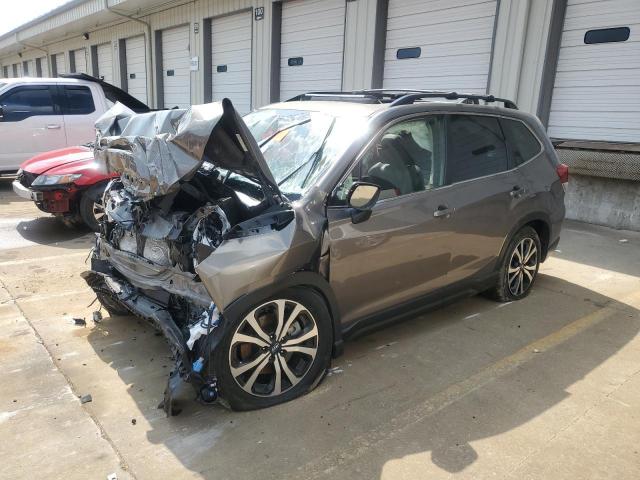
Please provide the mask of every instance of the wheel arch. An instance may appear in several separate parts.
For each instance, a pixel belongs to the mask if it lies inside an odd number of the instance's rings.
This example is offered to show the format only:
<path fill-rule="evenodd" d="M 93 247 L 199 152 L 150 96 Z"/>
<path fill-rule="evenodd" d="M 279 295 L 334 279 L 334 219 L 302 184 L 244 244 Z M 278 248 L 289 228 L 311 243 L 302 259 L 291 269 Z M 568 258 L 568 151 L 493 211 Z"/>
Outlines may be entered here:
<path fill-rule="evenodd" d="M 541 263 L 546 259 L 548 252 L 550 237 L 550 228 L 551 222 L 548 214 L 541 212 L 534 212 L 520 219 L 519 223 L 516 223 L 504 240 L 503 243 L 498 261 L 496 265 L 500 266 L 507 252 L 506 251 L 508 246 L 515 234 L 523 228 L 529 226 L 535 230 L 540 239 L 542 249 L 541 256 Z"/>
<path fill-rule="evenodd" d="M 223 316 L 233 317 L 240 316 L 246 309 L 248 305 L 256 305 L 269 298 L 274 296 L 279 292 L 288 288 L 306 288 L 315 291 L 323 300 L 327 306 L 332 324 L 333 339 L 332 354 L 334 358 L 341 355 L 343 351 L 343 347 L 342 326 L 340 320 L 340 315 L 337 302 L 329 284 L 326 279 L 318 273 L 309 271 L 300 271 L 280 278 L 269 284 L 236 299 L 227 306 L 223 312 Z"/>

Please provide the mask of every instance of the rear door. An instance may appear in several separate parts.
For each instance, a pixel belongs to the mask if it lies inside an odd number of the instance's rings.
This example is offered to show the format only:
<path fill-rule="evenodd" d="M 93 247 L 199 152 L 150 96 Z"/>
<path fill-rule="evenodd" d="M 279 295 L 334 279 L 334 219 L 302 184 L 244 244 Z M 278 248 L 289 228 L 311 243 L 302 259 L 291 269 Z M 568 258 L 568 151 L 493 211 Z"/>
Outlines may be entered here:
<path fill-rule="evenodd" d="M 334 194 L 327 212 L 329 223 L 330 251 L 330 281 L 337 298 L 343 320 L 347 323 L 413 299 L 446 285 L 450 260 L 451 231 L 448 221 L 433 215 L 442 201 L 444 177 L 444 157 L 443 116 L 429 115 L 402 120 L 387 128 L 378 136 Z M 374 183 L 381 187 L 380 199 L 374 207 L 370 219 L 360 223 L 353 223 L 350 208 L 345 205 L 347 192 L 353 183 L 359 180 Z"/>
<path fill-rule="evenodd" d="M 94 124 L 103 108 L 96 105 L 94 99 L 101 98 L 97 93 L 98 85 L 59 85 L 59 95 L 61 108 L 64 116 L 64 122 L 66 130 L 67 146 L 82 145 L 95 140 L 95 131 Z"/>
<path fill-rule="evenodd" d="M 445 220 L 448 228 L 454 234 L 450 236 L 451 261 L 448 274 L 450 283 L 466 279 L 476 274 L 488 274 L 492 272 L 506 237 L 515 223 L 524 198 L 525 188 L 523 180 L 517 171 L 509 168 L 509 158 L 504 136 L 497 116 L 453 114 L 447 116 L 447 179 L 446 196 L 442 197 L 441 209 L 446 209 L 448 215 Z"/>
<path fill-rule="evenodd" d="M 29 85 L 27 86 L 18 86 L 0 95 L 0 105 L 2 109 L 0 124 L 0 171 L 16 171 L 21 163 L 35 155 L 47 151 L 66 147 L 66 139 L 62 114 L 54 104 L 55 85 Z"/>

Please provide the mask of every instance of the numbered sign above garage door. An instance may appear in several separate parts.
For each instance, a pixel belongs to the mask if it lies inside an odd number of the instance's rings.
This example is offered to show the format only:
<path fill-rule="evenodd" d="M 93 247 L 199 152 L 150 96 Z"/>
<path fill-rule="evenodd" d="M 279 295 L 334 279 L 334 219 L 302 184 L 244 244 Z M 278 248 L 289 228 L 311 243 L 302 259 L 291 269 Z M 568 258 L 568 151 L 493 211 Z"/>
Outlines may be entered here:
<path fill-rule="evenodd" d="M 230 98 L 237 111 L 243 114 L 248 113 L 251 109 L 252 57 L 252 12 L 248 11 L 212 19 L 211 23 L 212 61 L 212 101 L 219 101 L 225 98 Z"/>
<path fill-rule="evenodd" d="M 186 108 L 190 106 L 190 61 L 189 26 L 188 25 L 163 30 L 161 34 L 162 46 L 162 79 L 164 108 L 173 108 L 175 107 Z"/>
<path fill-rule="evenodd" d="M 126 85 L 127 92 L 144 103 L 148 103 L 147 92 L 146 52 L 144 35 L 128 38 L 125 41 L 126 73 L 122 83 Z"/>
<path fill-rule="evenodd" d="M 342 82 L 344 39 L 346 4 L 345 0 L 293 0 L 282 3 L 281 39 L 280 99 L 285 100 L 308 91 L 341 90 Z"/>
<path fill-rule="evenodd" d="M 497 5 L 496 0 L 389 0 L 387 22 L 383 86 L 387 88 L 459 91 L 474 93 L 485 93 L 487 89 Z"/>
<path fill-rule="evenodd" d="M 574 0 L 567 5 L 554 84 L 548 128 L 549 135 L 554 138 L 622 142 L 640 142 L 640 2 L 636 0 L 614 0 L 606 2 L 606 9 L 603 3 L 583 0 Z"/>
<path fill-rule="evenodd" d="M 113 59 L 112 48 L 111 43 L 106 43 L 97 46 L 96 49 L 98 71 L 97 73 L 99 78 L 103 79 L 107 83 L 113 84 Z"/>

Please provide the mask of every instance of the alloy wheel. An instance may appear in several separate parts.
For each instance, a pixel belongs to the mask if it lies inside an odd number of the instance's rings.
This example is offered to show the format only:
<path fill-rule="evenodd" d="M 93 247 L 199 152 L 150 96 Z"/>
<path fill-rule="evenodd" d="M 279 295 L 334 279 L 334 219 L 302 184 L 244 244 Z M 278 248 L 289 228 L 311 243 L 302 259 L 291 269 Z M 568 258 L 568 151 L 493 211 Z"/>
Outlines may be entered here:
<path fill-rule="evenodd" d="M 92 208 L 92 210 L 93 216 L 97 223 L 100 224 L 105 214 L 105 210 L 104 207 L 101 202 L 94 202 Z"/>
<path fill-rule="evenodd" d="M 537 273 L 538 263 L 538 251 L 534 240 L 530 238 L 523 238 L 516 246 L 511 257 L 507 274 L 508 287 L 511 293 L 516 296 L 522 296 L 531 286 Z"/>
<path fill-rule="evenodd" d="M 229 349 L 229 363 L 231 374 L 238 385 L 249 394 L 264 397 L 272 397 L 280 395 L 291 389 L 305 377 L 314 361 L 318 350 L 319 336 L 316 321 L 308 309 L 298 302 L 292 300 L 278 299 L 266 303 L 251 311 L 240 323 L 233 335 Z"/>

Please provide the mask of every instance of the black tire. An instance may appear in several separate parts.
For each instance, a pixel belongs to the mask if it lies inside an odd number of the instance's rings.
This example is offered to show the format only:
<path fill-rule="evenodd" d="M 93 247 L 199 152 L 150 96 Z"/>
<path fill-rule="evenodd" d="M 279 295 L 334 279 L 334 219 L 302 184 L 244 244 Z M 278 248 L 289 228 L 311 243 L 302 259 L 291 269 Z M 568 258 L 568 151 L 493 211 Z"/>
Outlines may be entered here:
<path fill-rule="evenodd" d="M 97 203 L 85 192 L 81 197 L 79 204 L 79 215 L 83 223 L 90 229 L 95 232 L 100 232 L 100 223 L 96 217 L 94 210 L 94 206 Z"/>
<path fill-rule="evenodd" d="M 333 333 L 330 315 L 325 302 L 320 295 L 307 288 L 290 288 L 271 298 L 251 306 L 238 318 L 226 318 L 230 323 L 221 342 L 212 354 L 213 370 L 217 376 L 220 397 L 234 410 L 244 411 L 263 408 L 286 402 L 309 392 L 320 382 L 330 364 L 333 339 Z M 295 303 L 300 304 L 311 316 L 317 328 L 317 338 L 311 341 L 317 350 L 315 356 L 296 384 L 292 383 L 286 390 L 285 370 L 281 369 L 282 394 L 275 395 L 275 372 L 274 374 L 273 391 L 264 396 L 246 391 L 233 376 L 231 363 L 233 354 L 243 347 L 242 343 L 232 342 L 236 332 L 247 326 L 245 319 L 252 312 L 272 308 L 273 303 L 278 300 L 285 300 L 288 309 L 285 314 L 285 322 Z M 258 351 L 257 355 L 267 355 L 268 361 L 267 365 L 259 371 L 264 372 L 275 367 L 274 362 L 287 362 L 291 361 L 304 363 L 304 360 L 299 360 L 296 353 L 288 352 L 272 354 L 269 348 L 262 347 L 262 351 L 256 347 Z M 305 321 L 309 321 L 309 317 L 304 312 L 300 317 L 300 326 Z M 295 343 L 295 339 L 304 335 L 301 333 L 289 339 Z M 277 355 L 289 356 L 289 360 L 283 360 Z M 259 316 L 254 316 L 258 322 L 262 321 Z M 285 334 L 285 338 L 289 336 L 290 329 Z M 246 373 L 251 375 L 254 370 L 250 370 Z M 276 336 L 272 342 L 277 342 Z M 268 333 L 266 328 L 263 333 Z M 265 376 L 270 377 L 268 372 Z"/>
<path fill-rule="evenodd" d="M 499 302 L 508 302 L 521 299 L 527 296 L 530 292 L 536 280 L 542 256 L 541 242 L 537 233 L 532 227 L 525 226 L 515 234 L 507 246 L 500 265 L 498 279 L 495 286 L 486 292 L 487 296 Z M 517 265 L 518 261 L 518 256 L 515 249 L 521 245 L 531 245 L 535 246 L 535 261 L 531 257 L 524 267 Z M 522 283 L 518 283 L 517 278 L 510 283 L 510 278 L 521 274 L 512 272 L 516 267 L 523 272 L 521 275 L 523 279 Z M 528 275 L 533 276 L 530 280 Z"/>
<path fill-rule="evenodd" d="M 106 311 L 112 316 L 124 316 L 130 314 L 129 310 L 123 305 L 107 293 L 98 291 L 95 292 L 99 302 Z"/>

